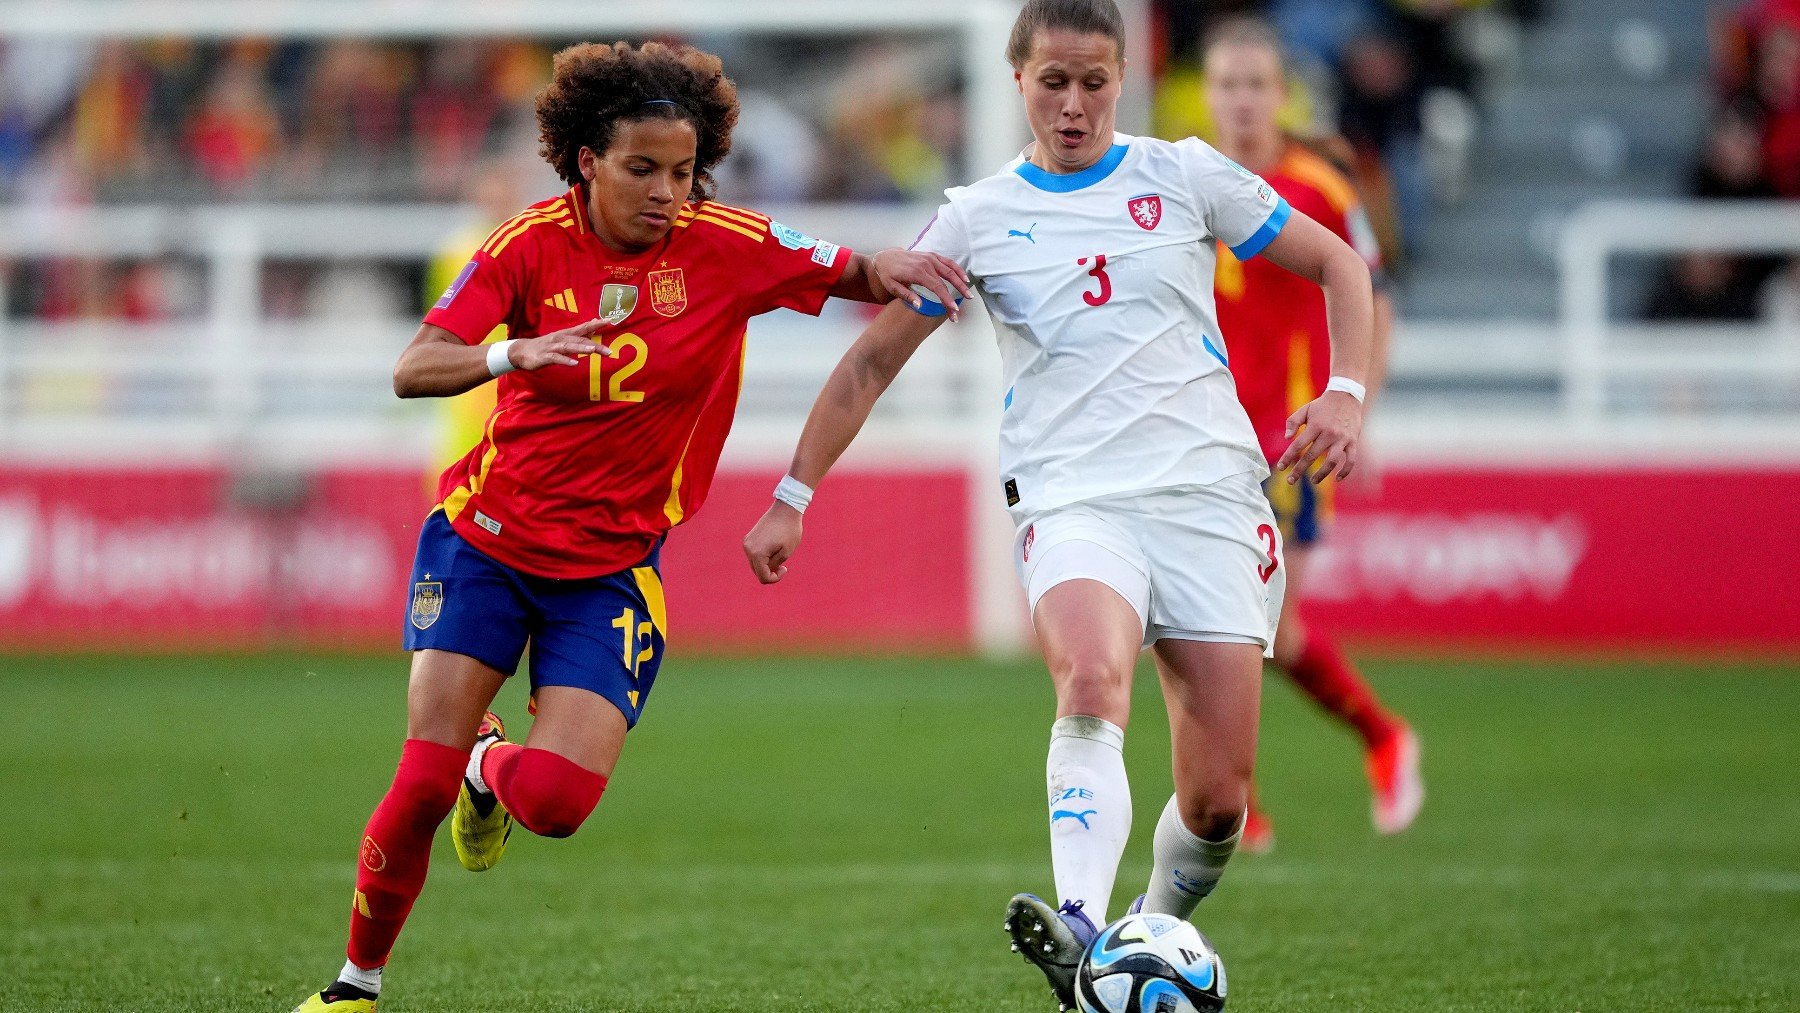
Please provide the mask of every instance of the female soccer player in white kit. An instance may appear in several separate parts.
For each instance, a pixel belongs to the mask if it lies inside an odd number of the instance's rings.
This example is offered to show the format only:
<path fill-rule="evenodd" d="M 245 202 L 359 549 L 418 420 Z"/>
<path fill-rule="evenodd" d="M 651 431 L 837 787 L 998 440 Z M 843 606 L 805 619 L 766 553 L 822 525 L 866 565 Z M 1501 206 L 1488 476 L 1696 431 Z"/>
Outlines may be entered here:
<path fill-rule="evenodd" d="M 1014 554 L 1058 700 L 1047 765 L 1051 851 L 1058 907 L 1024 893 L 1012 899 L 1006 922 L 1016 947 L 1045 972 L 1063 1008 L 1073 1008 L 1074 967 L 1106 914 L 1132 816 L 1122 749 L 1135 661 L 1141 648 L 1153 649 L 1171 725 L 1175 790 L 1155 830 L 1154 866 L 1142 909 L 1187 917 L 1216 884 L 1241 834 L 1255 750 L 1262 660 L 1272 641 L 1284 584 L 1279 534 L 1259 483 L 1269 474 L 1227 368 L 1228 340 L 1217 327 L 1213 298 L 1215 244 L 1226 244 L 1243 261 L 1260 254 L 1324 287 L 1333 347 L 1331 388 L 1294 415 L 1288 428 L 1299 435 L 1279 462 L 1291 481 L 1349 475 L 1355 464 L 1373 322 L 1370 271 L 1350 245 L 1288 205 L 1261 180 L 1194 138 L 1174 143 L 1114 133 L 1123 67 L 1123 24 L 1113 0 L 1028 0 L 1007 47 L 1035 141 L 1014 164 L 949 196 L 914 248 L 945 255 L 965 267 L 994 321 L 1006 378 L 1000 438 L 1001 488 L 1017 525 Z M 929 299 L 887 306 L 840 361 L 810 413 L 787 479 L 744 544 L 753 568 L 765 584 L 779 580 L 801 537 L 801 514 L 819 481 L 856 435 L 878 397 L 917 347 L 957 307 L 948 288 Z"/>

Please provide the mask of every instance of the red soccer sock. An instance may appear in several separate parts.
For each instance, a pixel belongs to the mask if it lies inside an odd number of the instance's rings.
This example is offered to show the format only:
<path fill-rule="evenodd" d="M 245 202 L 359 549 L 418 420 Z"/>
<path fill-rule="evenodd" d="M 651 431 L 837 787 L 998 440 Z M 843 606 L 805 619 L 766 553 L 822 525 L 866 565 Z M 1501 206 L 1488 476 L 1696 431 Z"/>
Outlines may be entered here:
<path fill-rule="evenodd" d="M 558 838 L 572 836 L 596 806 L 607 786 L 607 779 L 554 752 L 501 741 L 488 749 L 482 760 L 482 778 L 520 825 L 538 836 Z"/>
<path fill-rule="evenodd" d="M 1383 708 L 1372 687 L 1368 685 L 1330 639 L 1316 632 L 1309 632 L 1300 656 L 1287 672 L 1294 682 L 1328 712 L 1354 727 L 1371 748 L 1400 730 L 1404 724 Z"/>
<path fill-rule="evenodd" d="M 453 807 L 468 758 L 467 751 L 420 739 L 406 739 L 393 783 L 367 823 L 361 847 L 347 953 L 351 962 L 362 968 L 383 967 L 426 878 L 431 842 L 436 829 Z"/>

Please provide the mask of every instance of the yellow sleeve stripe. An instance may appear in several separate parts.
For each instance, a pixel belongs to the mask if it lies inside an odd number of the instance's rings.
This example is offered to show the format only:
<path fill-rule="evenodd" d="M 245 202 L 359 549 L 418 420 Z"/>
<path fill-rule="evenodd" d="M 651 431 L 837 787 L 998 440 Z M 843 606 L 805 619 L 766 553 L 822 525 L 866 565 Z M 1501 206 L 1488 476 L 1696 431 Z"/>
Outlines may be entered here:
<path fill-rule="evenodd" d="M 757 212 L 737 208 L 713 202 L 707 202 L 696 208 L 697 212 L 711 214 L 750 226 L 766 230 L 769 219 Z"/>
<path fill-rule="evenodd" d="M 765 238 L 765 233 L 757 232 L 738 224 L 701 213 L 688 220 L 679 220 L 675 223 L 676 227 L 686 228 L 694 222 L 702 222 L 715 225 L 741 234 L 759 243 L 763 242 Z"/>
<path fill-rule="evenodd" d="M 528 210 L 507 220 L 490 232 L 479 248 L 485 252 L 490 245 L 526 218 L 534 213 Z"/>
<path fill-rule="evenodd" d="M 1300 152 L 1292 156 L 1282 168 L 1287 174 L 1320 192 L 1339 214 L 1346 214 L 1358 204 L 1357 195 L 1352 185 L 1334 168 L 1317 156 L 1307 152 Z"/>
<path fill-rule="evenodd" d="M 574 228 L 575 222 L 564 211 L 561 218 L 543 214 L 534 214 L 523 219 L 505 235 L 490 244 L 486 251 L 490 257 L 498 257 L 505 248 L 514 240 L 534 226 L 546 224 L 555 224 L 565 228 Z"/>

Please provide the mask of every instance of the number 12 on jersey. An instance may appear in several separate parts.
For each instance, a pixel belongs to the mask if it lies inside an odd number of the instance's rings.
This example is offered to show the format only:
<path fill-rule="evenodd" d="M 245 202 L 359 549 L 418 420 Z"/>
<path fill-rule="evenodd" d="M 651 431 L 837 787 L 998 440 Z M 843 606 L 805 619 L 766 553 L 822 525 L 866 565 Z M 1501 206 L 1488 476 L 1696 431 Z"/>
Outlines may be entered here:
<path fill-rule="evenodd" d="M 644 339 L 633 333 L 623 333 L 606 342 L 596 336 L 593 340 L 604 347 L 589 356 L 589 401 L 605 401 L 641 403 L 645 396 L 644 391 L 626 388 L 625 383 L 646 365 L 649 351 Z M 615 360 L 617 366 L 609 371 L 606 366 Z M 633 354 L 628 358 L 624 357 L 627 350 Z"/>

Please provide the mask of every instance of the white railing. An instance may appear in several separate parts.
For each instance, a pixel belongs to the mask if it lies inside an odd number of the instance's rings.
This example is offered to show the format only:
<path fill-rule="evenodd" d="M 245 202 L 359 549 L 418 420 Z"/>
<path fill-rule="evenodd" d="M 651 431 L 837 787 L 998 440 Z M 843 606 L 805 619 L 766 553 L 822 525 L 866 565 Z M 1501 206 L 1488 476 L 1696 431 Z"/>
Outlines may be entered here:
<path fill-rule="evenodd" d="M 263 459 L 424 458 L 432 438 L 427 406 L 396 402 L 389 388 L 393 360 L 418 326 L 418 316 L 272 320 L 263 312 L 263 270 L 272 261 L 419 263 L 428 260 L 467 217 L 463 208 L 416 206 L 203 206 L 177 210 L 150 208 L 68 209 L 51 216 L 20 210 L 0 210 L 0 260 L 31 261 L 178 259 L 199 265 L 204 309 L 193 319 L 165 322 L 0 320 L 0 453 L 14 456 L 112 460 L 151 452 L 167 458 L 225 454 Z M 834 303 L 820 320 L 785 312 L 758 319 L 752 329 L 753 352 L 743 407 L 748 447 L 775 440 L 761 423 L 796 418 L 864 320 L 859 308 Z M 876 428 L 894 431 L 896 441 L 959 445 L 961 426 L 991 394 L 996 366 L 968 322 L 930 343 L 884 405 Z M 867 250 L 906 242 L 930 215 L 930 208 L 813 207 L 775 210 L 793 225 Z"/>
<path fill-rule="evenodd" d="M 1592 203 L 1576 212 L 1563 227 L 1560 248 L 1562 279 L 1562 394 L 1566 421 L 1578 432 L 1593 432 L 1617 425 L 1624 416 L 1670 430 L 1712 422 L 1739 428 L 1754 418 L 1753 426 L 1788 441 L 1800 437 L 1800 320 L 1771 320 L 1750 325 L 1616 322 L 1610 316 L 1611 261 L 1619 255 L 1670 255 L 1693 251 L 1739 254 L 1800 255 L 1800 201 L 1637 201 Z"/>

